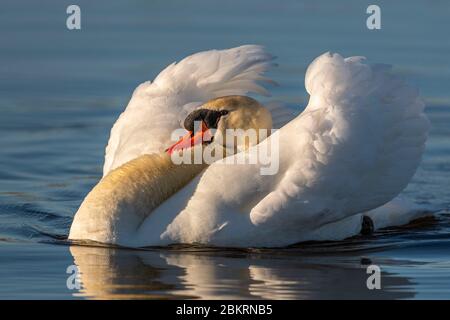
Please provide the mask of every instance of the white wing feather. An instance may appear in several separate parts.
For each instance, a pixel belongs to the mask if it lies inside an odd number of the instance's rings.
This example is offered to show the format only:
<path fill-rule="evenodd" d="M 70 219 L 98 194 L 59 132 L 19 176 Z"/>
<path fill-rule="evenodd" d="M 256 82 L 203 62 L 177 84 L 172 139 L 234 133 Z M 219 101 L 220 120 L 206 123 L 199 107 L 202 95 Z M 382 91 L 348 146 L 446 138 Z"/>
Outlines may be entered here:
<path fill-rule="evenodd" d="M 161 72 L 153 82 L 148 81 L 143 83 L 136 88 L 126 109 L 120 116 L 112 128 L 106 151 L 103 172 L 104 176 L 113 169 L 143 154 L 153 153 L 162 151 L 170 145 L 170 136 L 173 130 L 180 128 L 180 123 L 185 117 L 189 111 L 203 102 L 216 97 L 227 95 L 244 95 L 250 92 L 266 95 L 269 93 L 258 83 L 272 81 L 262 75 L 272 64 L 273 57 L 264 51 L 263 47 L 255 45 L 247 45 L 225 50 L 214 50 L 197 53 L 189 56 L 178 63 L 173 63 Z"/>
<path fill-rule="evenodd" d="M 418 92 L 390 73 L 390 66 L 365 64 L 362 57 L 343 58 L 339 55 L 326 53 L 314 60 L 307 70 L 305 82 L 310 98 L 308 105 L 303 113 L 279 130 L 279 172 L 273 176 L 260 176 L 261 165 L 230 165 L 220 161 L 210 166 L 202 176 L 195 192 L 187 206 L 170 225 L 162 237 L 168 242 L 200 242 L 218 245 L 241 246 L 280 246 L 313 239 L 315 231 L 321 231 L 321 239 L 335 239 L 335 230 L 326 226 L 356 216 L 360 213 L 381 206 L 399 194 L 411 179 L 420 161 L 426 139 L 429 123 L 423 112 L 424 105 L 419 97 Z M 254 148 L 260 148 L 273 140 L 273 135 Z"/>

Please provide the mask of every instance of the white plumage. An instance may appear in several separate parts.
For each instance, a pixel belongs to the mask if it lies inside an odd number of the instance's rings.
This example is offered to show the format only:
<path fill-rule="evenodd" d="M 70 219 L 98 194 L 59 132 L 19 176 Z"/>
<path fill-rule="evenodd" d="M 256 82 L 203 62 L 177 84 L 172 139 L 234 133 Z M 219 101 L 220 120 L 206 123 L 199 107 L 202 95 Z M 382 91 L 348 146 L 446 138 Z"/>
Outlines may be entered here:
<path fill-rule="evenodd" d="M 143 83 L 136 88 L 126 109 L 113 126 L 106 151 L 103 175 L 122 164 L 143 154 L 153 153 L 162 151 L 173 142 L 170 138 L 173 131 L 179 128 L 186 115 L 200 104 L 213 98 L 228 95 L 244 95 L 250 92 L 268 95 L 266 89 L 256 82 L 273 82 L 261 75 L 271 66 L 273 57 L 264 51 L 260 46 L 248 45 L 227 50 L 213 50 L 194 54 L 177 63 L 171 64 L 159 74 L 153 82 L 148 81 Z"/>
<path fill-rule="evenodd" d="M 274 175 L 260 175 L 261 165 L 233 165 L 221 160 L 211 165 L 198 177 L 151 213 L 122 244 L 132 246 L 161 245 L 177 242 L 230 246 L 283 246 L 306 240 L 333 240 L 342 239 L 359 233 L 363 213 L 381 206 L 395 198 L 409 182 L 417 167 L 424 149 L 429 123 L 423 112 L 424 105 L 417 91 L 390 73 L 390 66 L 367 64 L 363 57 L 344 58 L 337 54 L 325 53 L 314 60 L 306 72 L 305 83 L 310 99 L 305 111 L 280 128 L 277 133 L 251 149 L 256 152 L 274 139 L 279 138 L 279 171 Z M 223 51 L 213 50 L 192 55 L 162 71 L 154 81 L 141 84 L 135 91 L 127 108 L 113 127 L 105 156 L 104 174 L 139 155 L 163 151 L 171 143 L 170 133 L 180 127 L 180 121 L 196 106 L 212 98 L 231 94 L 268 93 L 258 82 L 270 80 L 262 76 L 271 64 L 272 57 L 259 46 L 248 45 Z M 417 217 L 417 211 L 408 216 L 409 212 L 388 204 L 384 209 L 369 212 L 376 226 L 385 226 L 394 221 L 406 222 Z M 286 111 L 275 103 L 271 109 L 278 117 L 278 123 L 286 122 Z M 396 211 L 401 217 L 394 219 Z"/>

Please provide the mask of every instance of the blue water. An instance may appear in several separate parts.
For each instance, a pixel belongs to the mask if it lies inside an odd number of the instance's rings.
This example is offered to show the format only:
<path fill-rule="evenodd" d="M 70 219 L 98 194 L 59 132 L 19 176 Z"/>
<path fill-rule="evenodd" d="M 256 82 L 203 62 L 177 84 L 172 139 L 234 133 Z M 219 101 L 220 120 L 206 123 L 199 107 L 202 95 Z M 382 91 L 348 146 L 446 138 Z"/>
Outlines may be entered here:
<path fill-rule="evenodd" d="M 377 1 L 382 10 L 382 30 L 369 31 L 365 24 L 368 1 L 188 1 L 76 1 L 82 12 L 82 30 L 67 31 L 65 9 L 72 1 L 6 1 L 0 3 L 0 298 L 48 299 L 97 298 L 398 298 L 450 298 L 450 40 L 450 4 L 446 1 Z M 328 50 L 346 55 L 365 55 L 372 61 L 394 64 L 397 72 L 419 87 L 425 100 L 432 127 L 423 161 L 411 183 L 404 192 L 405 197 L 439 211 L 435 219 L 424 220 L 406 228 L 386 230 L 373 235 L 335 243 L 304 244 L 281 250 L 222 250 L 190 247 L 141 251 L 69 245 L 65 239 L 74 213 L 85 195 L 100 178 L 105 145 L 112 125 L 139 83 L 153 78 L 166 65 L 196 51 L 213 48 L 225 48 L 248 43 L 262 44 L 278 58 L 279 66 L 269 75 L 281 85 L 272 89 L 273 98 L 285 101 L 295 108 L 302 108 L 308 100 L 303 84 L 305 68 L 313 58 Z M 367 290 L 366 263 L 378 264 L 382 270 L 381 290 Z M 82 272 L 82 288 L 69 289 L 67 267 L 76 264 Z"/>

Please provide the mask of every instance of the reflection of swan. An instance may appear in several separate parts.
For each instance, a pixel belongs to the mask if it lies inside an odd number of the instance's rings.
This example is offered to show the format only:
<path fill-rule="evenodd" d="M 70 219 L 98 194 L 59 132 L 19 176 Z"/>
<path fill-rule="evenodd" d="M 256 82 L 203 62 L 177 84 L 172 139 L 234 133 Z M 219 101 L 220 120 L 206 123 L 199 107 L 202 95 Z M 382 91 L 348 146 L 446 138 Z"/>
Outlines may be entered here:
<path fill-rule="evenodd" d="M 71 246 L 70 251 L 72 255 L 80 273 L 82 288 L 79 294 L 80 295 L 95 299 L 117 299 L 130 298 L 139 299 L 144 298 L 155 299 L 167 297 L 166 292 L 173 289 L 173 285 L 163 282 L 160 268 L 165 265 L 164 260 L 160 258 L 158 253 L 150 252 L 144 252 L 144 257 L 151 260 L 152 264 L 145 264 L 140 253 L 127 250 L 123 250 L 103 247 Z"/>
<path fill-rule="evenodd" d="M 182 276 L 179 279 L 183 285 L 181 292 L 189 296 L 199 297 L 203 299 L 225 299 L 254 298 L 248 290 L 251 280 L 248 268 L 248 262 L 243 259 L 232 259 L 224 257 L 211 257 L 207 255 L 185 254 L 174 254 L 171 253 L 163 255 L 168 265 L 179 267 L 184 271 Z"/>
<path fill-rule="evenodd" d="M 174 165 L 164 151 L 170 144 L 171 132 L 179 127 L 179 120 L 185 119 L 185 127 L 191 131 L 193 120 L 203 121 L 199 136 L 191 134 L 169 149 L 168 153 L 186 151 L 207 135 L 208 129 L 217 128 L 219 132 L 227 128 L 267 128 L 271 121 L 266 109 L 254 100 L 241 96 L 216 99 L 229 94 L 239 95 L 251 92 L 264 93 L 264 89 L 256 83 L 270 64 L 271 57 L 258 46 L 244 46 L 228 50 L 198 53 L 166 68 L 152 83 L 146 82 L 137 88 L 126 110 L 113 127 L 106 153 L 103 179 L 86 198 L 75 217 L 70 234 L 70 239 L 87 239 L 130 246 L 161 245 L 177 242 L 188 243 L 194 242 L 230 246 L 281 246 L 312 239 L 341 239 L 359 232 L 363 212 L 376 208 L 393 199 L 408 183 L 420 160 L 426 138 L 428 123 L 422 111 L 424 106 L 415 91 L 391 74 L 385 65 L 368 65 L 359 57 L 343 58 L 337 54 L 325 54 L 317 58 L 308 68 L 305 81 L 310 100 L 304 112 L 285 125 L 275 134 L 226 160 L 235 159 L 243 154 L 261 154 L 276 142 L 278 150 L 277 164 L 278 170 L 275 175 L 261 175 L 263 164 L 244 165 L 231 161 L 216 161 L 201 173 L 203 165 Z M 399 219 L 388 209 L 370 213 L 376 226 L 409 221 L 411 217 L 406 210 Z M 274 123 L 279 122 L 275 115 L 283 113 L 281 107 L 273 110 Z M 217 144 L 215 137 L 210 143 Z"/>
<path fill-rule="evenodd" d="M 215 299 L 236 299 L 240 298 L 253 299 L 301 299 L 346 298 L 373 299 L 380 298 L 389 299 L 413 297 L 414 293 L 408 289 L 411 285 L 410 280 L 388 273 L 382 273 L 382 290 L 368 290 L 366 286 L 367 274 L 356 259 L 330 256 L 325 257 L 293 255 L 249 254 L 193 253 L 180 253 L 167 251 L 162 254 L 154 251 L 135 251 L 120 249 L 72 246 L 70 250 L 81 273 L 82 289 L 78 295 L 99 299 L 138 298 L 188 298 Z M 401 291 L 394 290 L 401 287 Z"/>
<path fill-rule="evenodd" d="M 407 290 L 400 292 L 390 291 L 394 287 L 411 285 L 407 279 L 384 273 L 382 277 L 384 290 L 368 290 L 366 284 L 367 276 L 366 269 L 357 262 L 351 263 L 330 263 L 334 257 L 300 257 L 296 255 L 291 257 L 270 256 L 230 257 L 210 255 L 197 255 L 189 254 L 171 254 L 165 255 L 168 264 L 180 267 L 185 270 L 185 275 L 181 278 L 185 288 L 182 292 L 191 296 L 197 296 L 203 299 L 234 299 L 238 298 L 279 299 L 394 299 L 413 297 L 413 293 Z"/>
<path fill-rule="evenodd" d="M 327 264 L 325 262 L 318 259 L 315 264 L 312 262 L 299 261 L 298 263 L 282 261 L 278 263 L 276 261 L 268 265 L 263 264 L 249 267 L 251 277 L 254 282 L 249 288 L 252 295 L 265 299 L 402 299 L 414 297 L 414 293 L 407 290 L 395 292 L 392 288 L 411 285 L 411 282 L 405 278 L 400 277 L 387 273 L 383 273 L 382 278 L 382 287 L 388 290 L 368 290 L 366 283 L 368 276 L 366 272 L 366 268 L 355 263 L 340 266 Z"/>

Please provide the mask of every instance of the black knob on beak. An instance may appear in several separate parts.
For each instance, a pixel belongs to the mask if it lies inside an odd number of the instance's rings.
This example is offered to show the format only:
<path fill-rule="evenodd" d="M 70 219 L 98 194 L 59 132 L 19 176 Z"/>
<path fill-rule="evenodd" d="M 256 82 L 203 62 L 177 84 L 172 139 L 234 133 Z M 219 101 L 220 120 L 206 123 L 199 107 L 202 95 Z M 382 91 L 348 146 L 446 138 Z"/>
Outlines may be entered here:
<path fill-rule="evenodd" d="M 184 122 L 184 128 L 189 131 L 193 132 L 194 130 L 195 121 L 203 121 L 209 129 L 217 129 L 217 125 L 219 120 L 221 116 L 226 114 L 229 112 L 225 110 L 220 111 L 205 109 L 197 109 L 190 113 L 186 118 Z"/>

